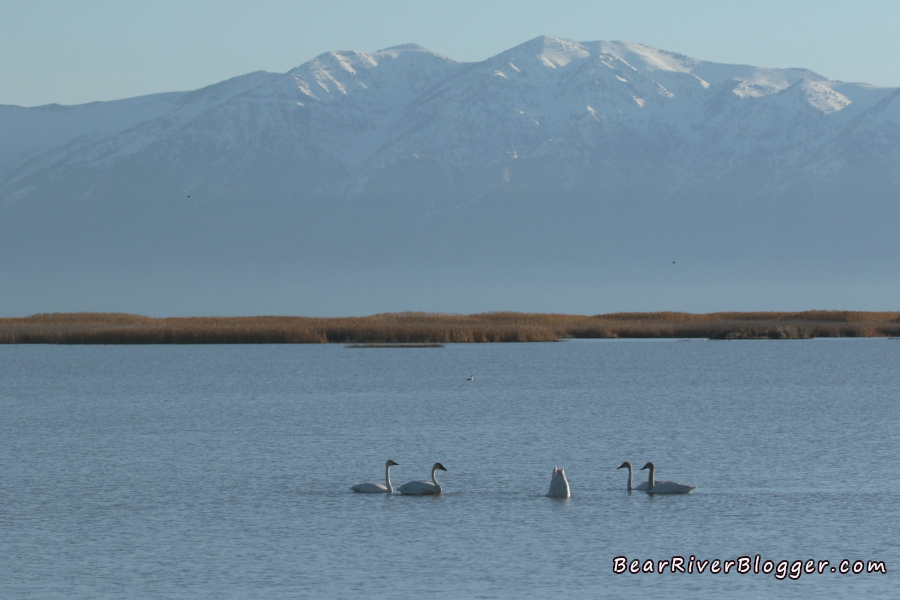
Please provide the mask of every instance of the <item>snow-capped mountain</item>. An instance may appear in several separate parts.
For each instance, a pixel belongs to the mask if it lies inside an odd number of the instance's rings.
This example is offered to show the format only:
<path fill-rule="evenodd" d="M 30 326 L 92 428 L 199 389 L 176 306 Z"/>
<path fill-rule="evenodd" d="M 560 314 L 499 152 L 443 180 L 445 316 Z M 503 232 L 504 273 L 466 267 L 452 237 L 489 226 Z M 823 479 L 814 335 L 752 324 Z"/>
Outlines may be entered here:
<path fill-rule="evenodd" d="M 115 309 L 149 313 L 354 313 L 413 308 L 466 311 L 496 309 L 604 311 L 667 308 L 760 308 L 816 308 L 816 301 L 878 309 L 900 289 L 881 273 L 898 267 L 894 230 L 900 209 L 900 90 L 833 81 L 805 69 L 775 69 L 711 63 L 629 42 L 574 42 L 542 36 L 479 63 L 461 63 L 411 44 L 373 52 L 329 52 L 284 74 L 252 73 L 198 90 L 76 106 L 0 107 L 0 271 L 17 285 L 0 293 L 11 311 Z M 654 270 L 673 258 L 686 265 L 678 275 Z M 857 296 L 841 281 L 860 281 Z M 74 295 L 68 306 L 59 296 L 64 288 Z M 701 287 L 702 304 L 686 304 Z"/>

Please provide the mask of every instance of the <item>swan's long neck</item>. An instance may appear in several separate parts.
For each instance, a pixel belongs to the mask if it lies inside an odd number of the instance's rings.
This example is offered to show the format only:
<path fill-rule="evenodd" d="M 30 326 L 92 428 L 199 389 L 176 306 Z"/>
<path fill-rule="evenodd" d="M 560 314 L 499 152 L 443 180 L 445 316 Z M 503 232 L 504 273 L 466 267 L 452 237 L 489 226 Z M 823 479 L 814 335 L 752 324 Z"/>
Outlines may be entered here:
<path fill-rule="evenodd" d="M 390 475 L 390 469 L 392 465 L 386 465 L 386 483 L 387 493 L 393 493 L 393 489 L 391 484 Z"/>
<path fill-rule="evenodd" d="M 433 466 L 432 473 L 432 480 L 434 484 L 437 488 L 439 493 L 442 491 L 442 488 L 436 479 L 436 474 L 437 468 Z"/>
<path fill-rule="evenodd" d="M 633 470 L 631 465 L 629 464 L 627 467 L 628 476 L 627 483 L 627 491 L 632 491 L 633 475 Z"/>
<path fill-rule="evenodd" d="M 655 484 L 655 466 L 651 464 L 649 468 L 649 480 L 648 478 L 649 487 L 648 491 L 652 490 Z"/>

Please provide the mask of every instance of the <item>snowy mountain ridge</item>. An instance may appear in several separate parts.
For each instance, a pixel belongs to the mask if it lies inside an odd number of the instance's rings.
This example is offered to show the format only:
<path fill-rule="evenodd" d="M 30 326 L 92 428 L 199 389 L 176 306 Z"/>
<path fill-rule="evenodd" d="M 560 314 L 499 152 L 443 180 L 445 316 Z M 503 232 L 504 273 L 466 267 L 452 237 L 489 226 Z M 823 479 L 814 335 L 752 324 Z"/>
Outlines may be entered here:
<path fill-rule="evenodd" d="M 197 90 L 72 106 L 0 107 L 0 252 L 18 257 L 5 268 L 40 268 L 59 260 L 73 268 L 146 268 L 161 273 L 203 265 L 215 271 L 238 264 L 302 265 L 313 282 L 311 261 L 332 274 L 364 264 L 460 269 L 474 261 L 482 275 L 505 265 L 514 270 L 528 264 L 565 265 L 576 270 L 606 264 L 622 277 L 655 252 L 688 255 L 720 274 L 725 260 L 797 265 L 812 272 L 896 253 L 888 228 L 900 215 L 900 89 L 834 81 L 811 71 L 718 64 L 630 42 L 582 42 L 540 36 L 478 63 L 462 63 L 410 43 L 374 52 L 329 51 L 285 73 L 251 73 Z M 846 240 L 846 253 L 828 245 L 832 239 Z"/>
<path fill-rule="evenodd" d="M 261 72 L 235 78 L 194 92 L 172 93 L 70 107 L 49 106 L 30 109 L 0 106 L 0 174 L 8 185 L 17 168 L 49 152 L 42 164 L 52 164 L 104 141 L 104 149 L 90 154 L 105 161 L 115 156 L 108 140 L 125 134 L 133 143 L 120 145 L 121 154 L 176 134 L 180 128 L 227 104 L 266 102 L 296 124 L 311 128 L 305 133 L 315 138 L 325 152 L 355 165 L 372 158 L 378 150 L 405 129 L 421 129 L 422 105 L 439 112 L 449 105 L 458 116 L 485 104 L 493 107 L 487 117 L 500 116 L 513 128 L 548 125 L 557 120 L 568 126 L 575 120 L 645 119 L 663 112 L 692 112 L 703 120 L 707 115 L 696 112 L 698 101 L 708 105 L 720 89 L 739 99 L 760 99 L 781 94 L 797 85 L 797 99 L 808 104 L 812 114 L 832 115 L 856 104 L 849 119 L 889 96 L 889 90 L 832 81 L 804 69 L 773 69 L 709 63 L 642 45 L 624 42 L 578 42 L 541 36 L 480 63 L 458 63 L 410 43 L 376 52 L 327 52 L 281 76 Z M 690 117 L 673 115 L 677 127 Z M 404 112 L 411 112 L 417 119 L 403 121 Z M 500 153 L 520 153 L 514 147 Z"/>

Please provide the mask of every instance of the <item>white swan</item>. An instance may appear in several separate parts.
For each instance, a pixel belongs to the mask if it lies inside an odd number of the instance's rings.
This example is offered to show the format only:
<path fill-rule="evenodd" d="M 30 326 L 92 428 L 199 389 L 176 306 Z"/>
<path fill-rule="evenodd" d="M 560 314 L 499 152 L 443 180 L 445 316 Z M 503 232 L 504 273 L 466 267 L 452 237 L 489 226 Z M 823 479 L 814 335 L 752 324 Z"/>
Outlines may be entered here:
<path fill-rule="evenodd" d="M 379 483 L 363 483 L 355 485 L 350 488 L 353 492 L 364 493 L 383 493 L 392 494 L 393 490 L 390 479 L 390 467 L 398 465 L 399 464 L 390 459 L 386 461 L 386 476 L 385 474 L 386 482 L 385 486 Z"/>
<path fill-rule="evenodd" d="M 434 464 L 431 473 L 432 481 L 412 481 L 402 484 L 398 489 L 402 495 L 434 495 L 441 494 L 442 488 L 435 479 L 435 473 L 437 470 L 448 471 L 442 464 L 438 462 Z"/>
<path fill-rule="evenodd" d="M 549 497 L 566 498 L 570 498 L 570 488 L 565 473 L 564 468 L 554 467 L 549 490 L 547 496 Z"/>
<path fill-rule="evenodd" d="M 689 493 L 697 487 L 670 481 L 655 481 L 655 465 L 651 462 L 649 462 L 640 470 L 649 469 L 649 478 L 648 480 L 650 488 L 647 492 L 653 494 L 684 494 Z"/>
<path fill-rule="evenodd" d="M 632 487 L 633 477 L 633 466 L 629 461 L 625 461 L 616 469 L 627 468 L 628 471 L 627 489 L 629 492 L 633 490 L 640 491 L 647 491 L 650 487 L 649 481 L 643 482 L 636 486 Z"/>

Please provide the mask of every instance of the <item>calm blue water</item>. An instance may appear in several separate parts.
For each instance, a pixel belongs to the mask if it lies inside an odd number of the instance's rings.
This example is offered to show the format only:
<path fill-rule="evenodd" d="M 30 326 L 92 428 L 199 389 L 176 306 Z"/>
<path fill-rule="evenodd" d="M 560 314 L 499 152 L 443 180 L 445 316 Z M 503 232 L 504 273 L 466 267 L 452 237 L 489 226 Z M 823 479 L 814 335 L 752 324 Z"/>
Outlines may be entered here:
<path fill-rule="evenodd" d="M 662 594 L 696 598 L 892 597 L 900 564 L 900 339 L 750 342 L 576 341 L 553 344 L 453 345 L 440 349 L 352 349 L 339 346 L 0 346 L 0 598 L 21 598 L 454 598 L 639 597 Z M 772 574 L 613 574 L 614 557 L 660 560 L 693 555 L 702 560 L 829 560 L 826 572 L 779 580 Z M 383 464 L 389 457 L 401 464 L 392 470 L 394 483 L 427 478 L 435 460 L 446 466 L 439 498 L 353 494 L 350 484 L 383 480 Z M 700 486 L 691 495 L 666 497 L 626 492 L 622 461 L 657 464 L 657 477 Z M 574 497 L 568 500 L 545 498 L 554 465 L 565 467 Z M 885 561 L 887 574 L 831 574 L 842 560 Z"/>

